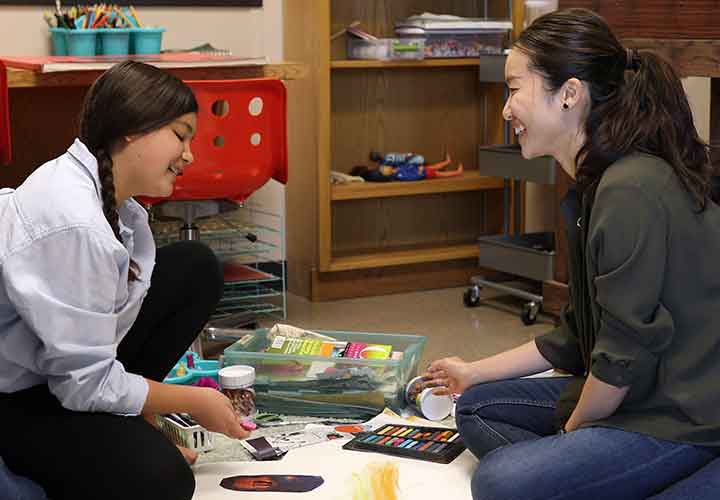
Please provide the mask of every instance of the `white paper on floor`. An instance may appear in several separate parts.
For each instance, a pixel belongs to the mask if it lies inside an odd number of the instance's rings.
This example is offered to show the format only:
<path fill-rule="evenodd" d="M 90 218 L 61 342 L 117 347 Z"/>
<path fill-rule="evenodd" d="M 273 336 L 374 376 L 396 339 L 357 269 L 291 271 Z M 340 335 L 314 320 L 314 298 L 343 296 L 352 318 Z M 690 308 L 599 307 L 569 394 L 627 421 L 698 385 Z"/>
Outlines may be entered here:
<path fill-rule="evenodd" d="M 240 497 L 244 500 L 268 500 L 288 498 L 289 493 L 245 492 L 240 493 L 223 489 L 218 485 L 223 478 L 236 475 L 275 474 L 295 474 L 318 475 L 324 479 L 324 484 L 309 493 L 292 493 L 293 498 L 311 498 L 315 500 L 346 500 L 352 496 L 352 474 L 360 472 L 368 463 L 390 461 L 397 463 L 399 474 L 400 500 L 413 500 L 431 498 L 449 498 L 455 500 L 471 499 L 470 484 L 472 473 L 477 464 L 475 457 L 466 450 L 450 464 L 440 464 L 373 453 L 343 450 L 342 446 L 349 439 L 340 439 L 293 450 L 281 460 L 273 462 L 231 462 L 204 464 L 195 467 L 196 492 L 192 500 L 232 500 Z"/>

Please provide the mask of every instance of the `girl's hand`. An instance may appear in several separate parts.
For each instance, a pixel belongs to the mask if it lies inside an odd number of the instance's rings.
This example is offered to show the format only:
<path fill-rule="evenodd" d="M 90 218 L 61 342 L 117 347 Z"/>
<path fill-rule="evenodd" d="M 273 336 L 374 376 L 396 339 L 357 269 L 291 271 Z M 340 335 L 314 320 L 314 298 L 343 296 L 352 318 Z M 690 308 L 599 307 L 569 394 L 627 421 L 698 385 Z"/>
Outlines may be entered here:
<path fill-rule="evenodd" d="M 209 388 L 199 388 L 194 396 L 193 407 L 190 413 L 197 422 L 207 430 L 224 434 L 231 438 L 246 439 L 251 433 L 243 427 L 241 417 L 237 415 L 229 399 L 223 394 L 215 389 Z"/>
<path fill-rule="evenodd" d="M 449 357 L 432 362 L 424 376 L 427 380 L 424 387 L 437 387 L 433 391 L 434 394 L 442 395 L 456 393 L 461 393 L 470 386 L 474 384 L 472 380 L 472 365 L 458 357 Z"/>

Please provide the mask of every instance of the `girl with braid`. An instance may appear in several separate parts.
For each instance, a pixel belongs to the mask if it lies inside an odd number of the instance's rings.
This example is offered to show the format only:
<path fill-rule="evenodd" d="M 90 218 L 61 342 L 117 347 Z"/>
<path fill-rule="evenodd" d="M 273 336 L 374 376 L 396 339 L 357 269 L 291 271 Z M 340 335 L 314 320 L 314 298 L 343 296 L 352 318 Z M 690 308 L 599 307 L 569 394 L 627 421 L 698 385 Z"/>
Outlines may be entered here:
<path fill-rule="evenodd" d="M 150 423 L 156 414 L 187 411 L 205 428 L 237 438 L 248 437 L 228 399 L 215 389 L 164 384 L 162 380 L 199 333 L 220 299 L 222 284 L 221 268 L 212 251 L 197 242 L 181 242 L 156 250 L 145 212 L 132 196 L 169 196 L 177 178 L 192 162 L 191 142 L 197 127 L 197 103 L 191 90 L 181 80 L 152 66 L 128 61 L 107 70 L 89 89 L 81 116 L 80 135 L 64 154 L 38 168 L 15 190 L 0 190 L 1 237 L 0 242 L 0 424 L 6 432 L 0 442 L 0 456 L 12 472 L 36 481 L 52 499 L 191 499 L 195 481 L 188 462 L 195 460 L 191 451 L 178 449 Z"/>
<path fill-rule="evenodd" d="M 561 206 L 568 234 L 570 299 L 558 328 L 514 349 L 470 363 L 454 357 L 435 361 L 428 370 L 429 384 L 445 387 L 435 391 L 460 393 L 455 420 L 464 443 L 480 460 L 470 485 L 475 500 L 592 499 L 720 499 L 720 395 L 720 274 L 716 260 L 720 254 L 720 207 L 711 199 L 709 147 L 699 139 L 684 89 L 672 66 L 652 52 L 624 48 L 601 17 L 586 9 L 568 9 L 540 16 L 519 37 L 506 60 L 505 77 L 510 92 L 502 114 L 512 125 L 525 159 L 550 154 L 575 182 Z M 521 378 L 556 367 L 572 376 Z"/>

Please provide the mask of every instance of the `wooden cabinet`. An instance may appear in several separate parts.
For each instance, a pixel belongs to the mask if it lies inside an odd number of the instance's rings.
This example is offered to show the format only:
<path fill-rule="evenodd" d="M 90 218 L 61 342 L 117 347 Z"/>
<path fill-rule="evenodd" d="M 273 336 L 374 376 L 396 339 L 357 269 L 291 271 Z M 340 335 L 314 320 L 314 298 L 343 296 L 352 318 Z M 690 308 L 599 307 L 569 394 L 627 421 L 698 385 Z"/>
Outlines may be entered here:
<path fill-rule="evenodd" d="M 502 179 L 479 176 L 477 169 L 477 145 L 503 142 L 502 108 L 504 96 L 503 84 L 478 82 L 479 59 L 427 59 L 420 61 L 371 61 L 346 59 L 346 35 L 332 36 L 357 20 L 363 29 L 379 36 L 393 36 L 394 21 L 425 11 L 482 18 L 486 4 L 491 18 L 507 18 L 512 2 L 522 6 L 522 1 L 423 0 L 286 0 L 284 4 L 284 58 L 310 65 L 309 78 L 288 83 L 295 101 L 289 103 L 290 183 L 287 190 L 289 290 L 318 300 L 416 289 L 467 284 L 469 277 L 476 273 L 477 236 L 502 232 Z M 424 155 L 429 162 L 440 161 L 447 152 L 455 162 L 463 162 L 466 172 L 462 177 L 408 182 L 330 185 L 330 170 L 349 172 L 355 165 L 368 165 L 370 152 L 412 151 Z"/>

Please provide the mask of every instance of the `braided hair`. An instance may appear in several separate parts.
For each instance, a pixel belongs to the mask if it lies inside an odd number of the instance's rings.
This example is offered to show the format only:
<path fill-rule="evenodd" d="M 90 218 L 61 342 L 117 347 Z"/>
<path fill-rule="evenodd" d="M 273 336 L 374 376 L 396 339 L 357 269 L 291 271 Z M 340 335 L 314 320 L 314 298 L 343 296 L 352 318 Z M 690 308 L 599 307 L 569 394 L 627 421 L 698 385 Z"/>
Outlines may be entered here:
<path fill-rule="evenodd" d="M 113 173 L 113 163 L 112 154 L 125 137 L 152 132 L 165 126 L 181 116 L 198 110 L 197 102 L 191 89 L 178 78 L 153 66 L 133 61 L 125 61 L 114 66 L 99 77 L 91 87 L 86 95 L 80 119 L 80 139 L 97 160 L 103 210 L 104 215 L 117 239 L 122 243 L 119 225 L 119 218 Z M 137 279 L 139 267 L 131 259 L 128 277 L 129 282 Z"/>

